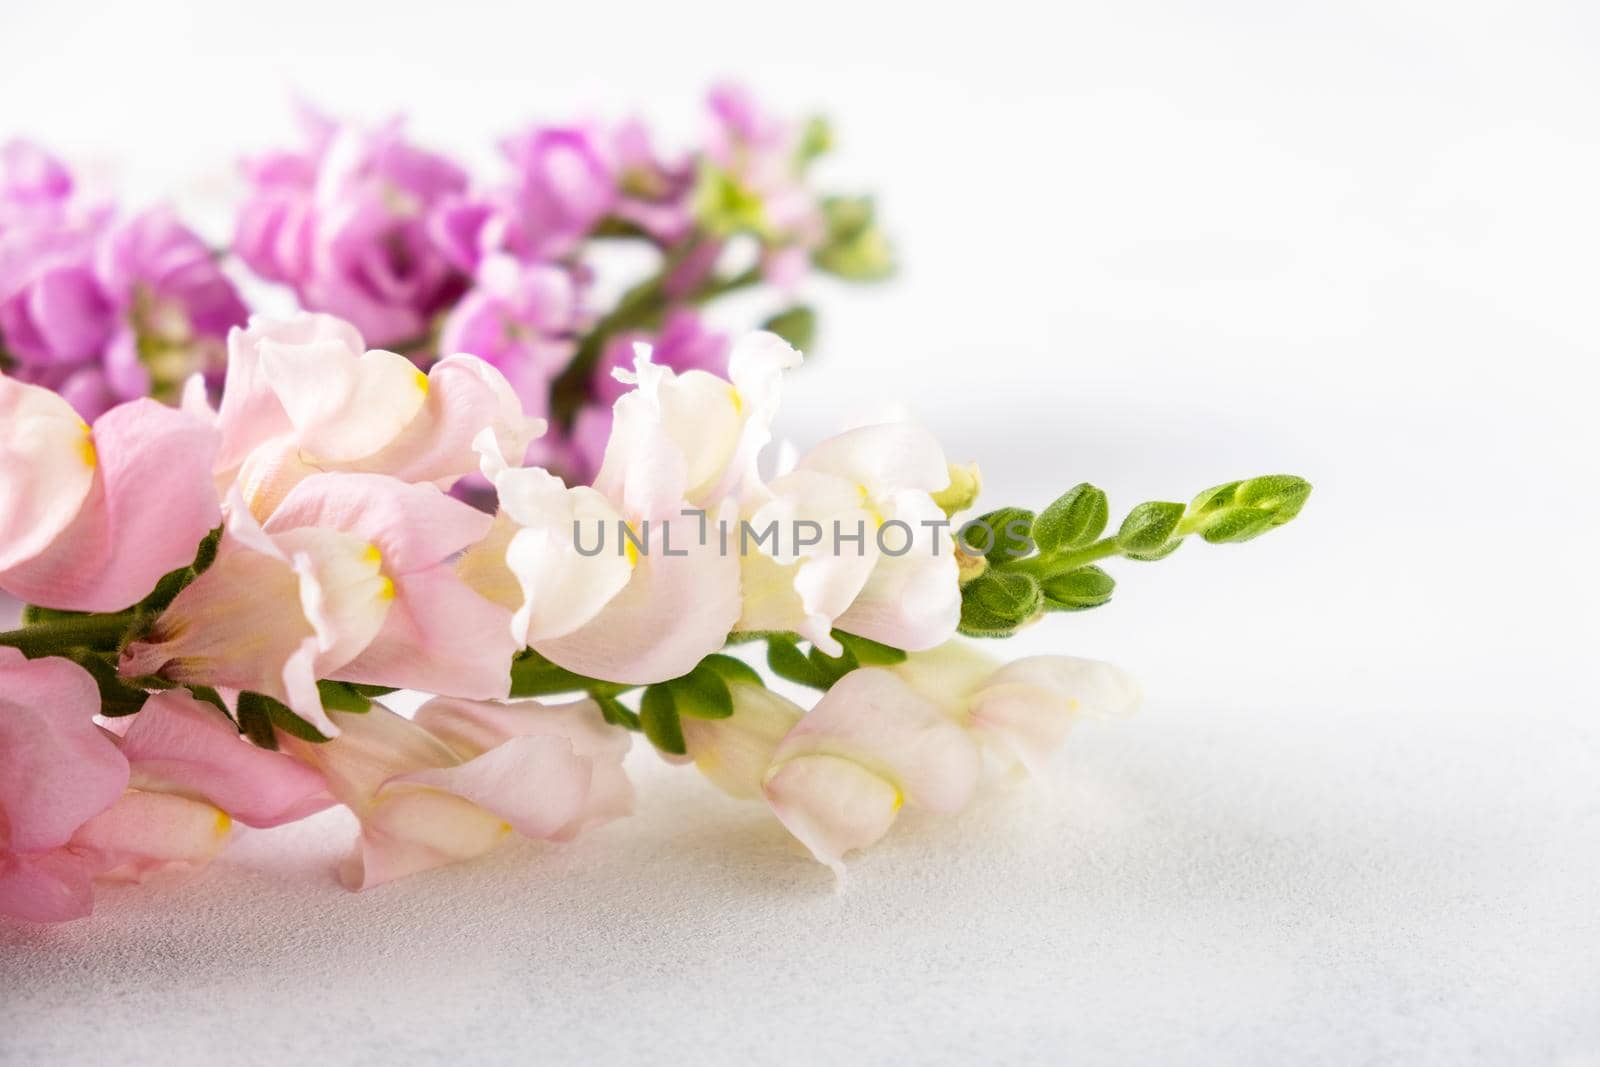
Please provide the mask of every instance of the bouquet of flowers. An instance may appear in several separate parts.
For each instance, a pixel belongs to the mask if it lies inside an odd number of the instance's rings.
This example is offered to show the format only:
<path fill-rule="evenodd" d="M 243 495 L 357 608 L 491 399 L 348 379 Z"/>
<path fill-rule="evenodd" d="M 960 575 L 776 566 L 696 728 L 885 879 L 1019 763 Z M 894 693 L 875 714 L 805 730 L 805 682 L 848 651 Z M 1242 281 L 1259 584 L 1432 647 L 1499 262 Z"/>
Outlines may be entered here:
<path fill-rule="evenodd" d="M 303 309 L 334 314 L 352 323 L 370 343 L 407 355 L 424 371 L 444 355 L 471 351 L 500 370 L 527 410 L 554 423 L 538 444 L 540 462 L 582 482 L 597 470 L 620 385 L 610 372 L 631 363 L 634 344 L 649 342 L 661 366 L 725 372 L 730 338 L 706 325 L 703 305 L 736 291 L 760 289 L 774 313 L 761 325 L 809 348 L 815 314 L 798 296 L 811 269 L 858 282 L 886 277 L 892 260 L 869 198 L 825 195 L 813 188 L 810 166 L 830 149 L 825 121 L 791 122 L 770 115 L 737 86 L 712 91 L 704 142 L 678 159 L 662 157 L 640 121 L 533 127 L 502 142 L 507 174 L 477 183 L 454 161 L 410 142 L 398 120 L 371 127 L 337 122 L 303 108 L 305 146 L 248 159 L 230 246 L 219 254 L 164 206 L 125 218 L 81 189 L 68 169 L 36 145 L 19 141 L 0 147 L 0 370 L 59 392 L 88 419 L 120 401 L 150 394 L 171 403 L 195 372 L 220 387 L 227 333 L 250 315 L 233 276 L 280 285 Z M 619 296 L 596 283 L 608 246 L 626 243 L 650 249 L 654 267 Z"/>
<path fill-rule="evenodd" d="M 235 251 L 314 310 L 249 319 L 210 250 L 163 212 L 122 222 L 74 202 L 68 176 L 40 152 L 11 148 L 0 207 L 0 327 L 9 357 L 0 381 L 0 590 L 27 603 L 20 628 L 0 635 L 0 914 L 51 922 L 89 914 L 96 884 L 199 868 L 220 851 L 236 823 L 269 828 L 342 804 L 361 826 L 341 879 L 357 890 L 488 852 L 512 835 L 560 842 L 630 812 L 634 793 L 622 766 L 635 734 L 731 795 L 764 805 L 810 854 L 842 876 L 845 855 L 885 836 L 903 805 L 951 814 L 984 787 L 1036 772 L 1079 716 L 1132 709 L 1139 688 L 1109 664 L 1052 654 L 1003 663 L 978 648 L 1054 614 L 1104 605 L 1115 588 L 1104 562 L 1161 560 L 1187 541 L 1245 542 L 1294 518 L 1311 486 L 1288 474 L 1225 482 L 1185 502 L 1141 502 L 1114 525 L 1106 493 L 1083 482 L 1042 507 L 980 508 L 977 465 L 951 463 L 931 432 L 907 420 L 854 427 L 798 452 L 772 442 L 783 376 L 801 364 L 799 314 L 726 345 L 695 324 L 696 303 L 761 278 L 781 287 L 807 262 L 859 277 L 888 264 L 865 205 L 814 199 L 799 180 L 822 135 L 771 123 L 729 94 L 717 97 L 719 135 L 692 169 L 654 163 L 639 131 L 541 131 L 508 146 L 517 174 L 507 186 L 474 192 L 449 163 L 404 144 L 395 127 L 361 133 L 315 124 L 312 151 L 259 161 Z M 584 246 L 617 231 L 643 235 L 661 249 L 660 270 L 596 320 L 581 312 Z M 741 238 L 755 259 L 731 277 L 718 264 Z M 409 717 L 387 706 L 402 689 L 432 696 Z"/>

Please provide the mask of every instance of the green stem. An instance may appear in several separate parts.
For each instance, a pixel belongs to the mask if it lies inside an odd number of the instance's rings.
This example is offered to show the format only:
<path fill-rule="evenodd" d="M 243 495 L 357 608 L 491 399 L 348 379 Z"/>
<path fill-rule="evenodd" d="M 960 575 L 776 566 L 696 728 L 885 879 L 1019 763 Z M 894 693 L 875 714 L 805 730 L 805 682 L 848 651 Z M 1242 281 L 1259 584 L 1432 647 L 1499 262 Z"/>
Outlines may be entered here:
<path fill-rule="evenodd" d="M 115 650 L 127 634 L 135 620 L 133 612 L 46 619 L 33 622 L 21 629 L 0 633 L 0 645 L 16 648 L 26 656 L 37 657 L 64 654 L 76 649 L 89 648 Z"/>
<path fill-rule="evenodd" d="M 1121 554 L 1115 536 L 1110 536 L 1077 550 L 1035 556 L 1008 564 L 1006 569 L 1031 574 L 1037 578 L 1060 573 Z"/>
<path fill-rule="evenodd" d="M 656 326 L 670 305 L 663 288 L 666 280 L 679 265 L 674 258 L 663 265 L 661 272 L 625 293 L 614 309 L 601 318 L 583 339 L 572 360 L 551 385 L 551 411 L 558 424 L 568 427 L 590 397 L 590 379 L 607 341 L 616 334 Z M 762 276 L 757 266 L 728 278 L 709 280 L 684 300 L 689 305 L 702 305 L 723 295 L 758 283 Z"/>

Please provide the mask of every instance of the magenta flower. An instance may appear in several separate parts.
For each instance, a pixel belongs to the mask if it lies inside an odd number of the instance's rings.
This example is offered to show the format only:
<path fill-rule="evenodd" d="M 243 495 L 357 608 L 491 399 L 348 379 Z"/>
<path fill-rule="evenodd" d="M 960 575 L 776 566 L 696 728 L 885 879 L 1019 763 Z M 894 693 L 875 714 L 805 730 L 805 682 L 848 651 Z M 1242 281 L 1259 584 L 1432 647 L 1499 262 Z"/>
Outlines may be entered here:
<path fill-rule="evenodd" d="M 467 175 L 449 160 L 406 142 L 399 119 L 371 128 L 343 125 L 308 112 L 305 117 L 310 144 L 304 152 L 275 152 L 245 164 L 252 190 L 236 221 L 236 252 L 261 276 L 292 286 L 305 309 L 334 313 L 350 321 L 375 345 L 397 345 L 426 335 L 435 315 L 451 306 L 467 288 L 468 278 L 433 238 L 430 218 L 435 209 L 466 191 Z"/>
<path fill-rule="evenodd" d="M 550 384 L 571 359 L 581 323 L 577 282 L 570 270 L 550 264 L 522 265 L 507 255 L 497 254 L 486 259 L 478 273 L 478 283 L 444 320 L 438 348 L 442 354 L 467 353 L 479 357 L 502 372 L 520 398 L 528 415 L 544 416 L 548 409 Z"/>
<path fill-rule="evenodd" d="M 192 373 L 220 373 L 227 330 L 247 318 L 244 304 L 206 245 L 164 208 L 115 223 L 105 209 L 75 201 L 70 173 L 35 146 L 15 142 L 0 152 L 0 347 L 18 377 L 59 391 L 88 419 L 120 401 L 154 393 L 171 397 Z"/>

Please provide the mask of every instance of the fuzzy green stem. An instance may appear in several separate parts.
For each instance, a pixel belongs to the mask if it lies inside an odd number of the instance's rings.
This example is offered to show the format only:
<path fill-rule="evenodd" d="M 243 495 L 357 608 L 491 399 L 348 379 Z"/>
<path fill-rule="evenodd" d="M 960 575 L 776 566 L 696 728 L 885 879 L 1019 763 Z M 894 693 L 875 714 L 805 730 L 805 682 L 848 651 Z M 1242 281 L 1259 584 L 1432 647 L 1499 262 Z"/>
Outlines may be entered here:
<path fill-rule="evenodd" d="M 1102 539 L 1080 549 L 1044 555 L 1039 555 L 1008 564 L 1006 569 L 1030 574 L 1040 578 L 1050 575 L 1058 574 L 1120 554 L 1120 550 L 1114 535 Z"/>
<path fill-rule="evenodd" d="M 133 613 L 122 613 L 46 619 L 33 622 L 20 629 L 0 633 L 0 645 L 16 648 L 30 658 L 65 654 L 77 649 L 87 648 L 115 650 L 127 634 L 135 619 Z"/>

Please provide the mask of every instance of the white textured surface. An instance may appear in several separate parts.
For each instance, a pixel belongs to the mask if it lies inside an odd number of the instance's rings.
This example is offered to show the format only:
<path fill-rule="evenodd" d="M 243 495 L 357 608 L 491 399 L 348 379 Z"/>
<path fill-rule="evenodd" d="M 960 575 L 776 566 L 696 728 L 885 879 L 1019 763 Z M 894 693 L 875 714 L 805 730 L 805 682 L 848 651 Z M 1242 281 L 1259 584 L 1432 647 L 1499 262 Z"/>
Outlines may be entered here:
<path fill-rule="evenodd" d="M 336 888 L 330 871 L 349 834 L 339 817 L 244 838 L 208 873 L 172 891 L 109 891 L 92 921 L 48 930 L 0 927 L 0 1061 L 22 1063 L 405 1062 L 795 1061 L 1593 1065 L 1600 1062 L 1600 727 L 1595 698 L 1596 348 L 1600 223 L 1595 6 L 1577 3 L 988 5 L 941 21 L 851 2 L 786 9 L 780 29 L 739 3 L 539 12 L 524 26 L 483 10 L 288 3 L 244 17 L 220 4 L 166 0 L 148 5 L 12 6 L 0 14 L 2 134 L 27 129 L 77 154 L 118 160 L 128 185 L 145 193 L 285 136 L 284 83 L 357 114 L 411 107 L 426 138 L 473 146 L 520 118 L 640 100 L 680 123 L 705 76 L 742 72 L 785 106 L 823 105 L 840 120 L 842 172 L 878 187 L 908 262 L 902 282 L 881 292 L 829 292 L 819 364 L 794 380 L 788 425 L 803 437 L 847 409 L 900 395 L 991 476 L 991 500 L 1039 505 L 1081 477 L 1101 482 L 1122 506 L 1263 470 L 1297 470 L 1318 485 L 1302 521 L 1247 548 L 1189 548 L 1157 566 L 1121 565 L 1119 598 L 1103 611 L 1051 621 L 1019 644 L 1114 658 L 1146 681 L 1147 711 L 1077 732 L 1046 795 L 1005 796 L 953 824 L 906 825 L 858 863 L 847 894 L 791 849 L 774 824 L 640 753 L 641 813 L 567 850 L 524 847 L 357 897 Z"/>

